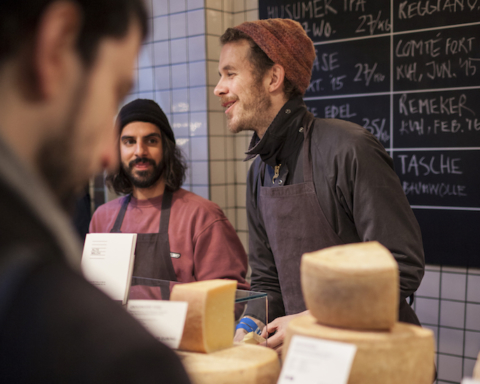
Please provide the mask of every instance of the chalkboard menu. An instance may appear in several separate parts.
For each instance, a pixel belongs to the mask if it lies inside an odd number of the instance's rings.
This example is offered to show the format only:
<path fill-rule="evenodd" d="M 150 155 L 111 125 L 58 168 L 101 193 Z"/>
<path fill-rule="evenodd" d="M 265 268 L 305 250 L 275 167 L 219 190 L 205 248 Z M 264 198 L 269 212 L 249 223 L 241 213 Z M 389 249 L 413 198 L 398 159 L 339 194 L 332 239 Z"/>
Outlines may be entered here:
<path fill-rule="evenodd" d="M 259 18 L 289 18 L 299 21 L 315 44 L 317 56 L 313 67 L 311 83 L 305 95 L 305 100 L 310 111 L 319 117 L 338 118 L 355 122 L 363 126 L 376 136 L 393 158 L 397 174 L 422 229 L 427 263 L 457 266 L 480 267 L 480 0 L 314 0 L 310 1 L 276 0 L 259 0 Z"/>

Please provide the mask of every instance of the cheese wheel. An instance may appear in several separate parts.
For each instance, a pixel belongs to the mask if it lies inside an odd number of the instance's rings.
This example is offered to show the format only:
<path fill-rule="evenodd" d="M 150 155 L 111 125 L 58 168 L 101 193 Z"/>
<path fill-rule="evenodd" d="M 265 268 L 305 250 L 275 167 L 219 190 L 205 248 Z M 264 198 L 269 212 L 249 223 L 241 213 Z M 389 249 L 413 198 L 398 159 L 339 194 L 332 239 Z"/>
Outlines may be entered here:
<path fill-rule="evenodd" d="M 357 350 L 352 365 L 348 384 L 403 384 L 407 383 L 424 384 L 432 384 L 434 375 L 434 340 L 432 331 L 410 324 L 397 322 L 391 330 L 382 332 L 358 331 L 328 327 L 317 323 L 315 318 L 311 314 L 294 318 L 288 325 L 284 342 L 284 355 L 285 357 L 291 340 L 294 335 L 310 337 L 353 344 L 357 345 Z"/>
<path fill-rule="evenodd" d="M 184 301 L 188 302 L 188 309 L 182 338 L 179 348 L 181 350 L 208 353 L 232 346 L 234 334 L 234 304 L 237 281 L 233 280 L 222 280 L 218 279 L 182 284 L 174 285 L 170 296 L 170 301 Z"/>
<path fill-rule="evenodd" d="M 212 353 L 208 354 L 203 354 L 188 352 L 177 352 L 193 384 L 276 384 L 280 371 L 280 363 L 276 352 L 268 348 L 259 346 L 244 344 L 235 344 L 233 347 Z"/>
<path fill-rule="evenodd" d="M 322 324 L 337 327 L 352 329 L 386 330 L 391 328 L 398 319 L 399 295 L 399 275 L 397 263 L 389 251 L 376 241 L 332 247 L 311 253 L 304 254 L 301 261 L 301 280 L 303 293 L 306 306 L 314 317 Z"/>

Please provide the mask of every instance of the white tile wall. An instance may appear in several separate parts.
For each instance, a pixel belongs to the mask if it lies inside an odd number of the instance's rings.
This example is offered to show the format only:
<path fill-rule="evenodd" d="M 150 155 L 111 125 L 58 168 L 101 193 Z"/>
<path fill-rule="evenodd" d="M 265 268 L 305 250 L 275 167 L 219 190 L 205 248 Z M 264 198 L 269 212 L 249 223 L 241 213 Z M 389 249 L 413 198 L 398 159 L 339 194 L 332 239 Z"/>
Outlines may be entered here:
<path fill-rule="evenodd" d="M 171 56 L 170 62 L 173 64 L 180 63 L 185 63 L 188 61 L 187 38 L 179 38 L 181 39 L 171 40 L 170 44 Z"/>
<path fill-rule="evenodd" d="M 194 88 L 190 88 L 190 105 L 191 111 L 196 111 L 194 112 L 202 111 L 206 111 L 207 105 L 206 101 L 207 95 L 207 91 L 206 87 L 196 87 Z"/>
<path fill-rule="evenodd" d="M 458 382 L 458 378 L 462 377 L 462 373 L 463 361 L 461 357 L 450 356 L 444 355 L 439 355 L 438 362 L 438 378 L 449 381 L 454 382 Z"/>
<path fill-rule="evenodd" d="M 173 114 L 171 124 L 172 127 L 176 138 L 188 138 L 189 136 L 189 116 L 186 112 L 181 114 Z"/>
<path fill-rule="evenodd" d="M 188 23 L 188 32 L 189 36 L 198 35 L 205 35 L 205 13 L 204 9 L 197 10 L 191 11 L 187 13 Z"/>
<path fill-rule="evenodd" d="M 167 0 L 153 0 L 152 2 L 153 16 L 166 15 L 169 13 L 169 1 Z"/>
<path fill-rule="evenodd" d="M 204 0 L 188 0 L 187 3 L 187 9 L 190 10 L 194 9 L 203 8 L 204 6 Z"/>
<path fill-rule="evenodd" d="M 194 61 L 205 60 L 206 56 L 206 45 L 205 36 L 194 36 L 196 37 L 192 37 L 188 38 L 188 55 L 190 61 Z"/>
<path fill-rule="evenodd" d="M 166 40 L 170 39 L 169 38 L 169 17 L 167 16 L 161 16 L 163 17 L 158 17 L 153 19 L 153 37 L 155 41 Z"/>
<path fill-rule="evenodd" d="M 206 8 L 219 10 L 223 10 L 223 0 L 206 0 L 205 2 Z"/>
<path fill-rule="evenodd" d="M 208 132 L 207 125 L 207 112 L 200 112 L 196 113 L 190 113 L 189 135 L 192 136 L 202 136 L 207 137 Z"/>
<path fill-rule="evenodd" d="M 170 24 L 169 28 L 170 32 L 170 38 L 172 39 L 184 37 L 188 34 L 186 32 L 186 28 L 187 20 L 186 15 L 183 11 L 182 13 L 174 14 L 170 15 L 169 18 Z"/>
<path fill-rule="evenodd" d="M 171 81 L 170 66 L 162 66 L 158 67 L 155 67 L 155 86 L 156 90 L 167 90 L 171 88 Z"/>
<path fill-rule="evenodd" d="M 169 13 L 173 13 L 182 12 L 186 10 L 186 3 L 185 1 L 173 0 L 169 0 Z"/>
<path fill-rule="evenodd" d="M 437 350 L 438 383 L 459 383 L 463 377 L 471 376 L 476 357 L 480 351 L 480 270 L 454 267 L 447 267 L 427 265 L 426 272 L 415 301 L 415 309 L 423 325 L 434 331 Z"/>
<path fill-rule="evenodd" d="M 156 66 L 166 65 L 170 64 L 170 52 L 169 45 L 170 45 L 168 41 L 164 41 L 160 42 L 157 42 L 153 44 L 154 54 L 153 53 L 154 58 L 154 62 Z"/>
<path fill-rule="evenodd" d="M 189 76 L 189 86 L 193 87 L 198 86 L 202 86 L 206 84 L 206 62 L 204 61 L 199 61 L 197 62 L 189 63 L 189 70 L 188 68 Z"/>
<path fill-rule="evenodd" d="M 174 131 L 178 145 L 186 156 L 187 163 L 190 167 L 184 187 L 190 190 L 195 190 L 205 197 L 209 197 L 208 180 L 208 137 L 206 84 L 207 86 L 206 43 L 205 0 L 146 0 L 151 11 L 151 43 L 146 42 L 142 47 L 138 60 L 135 86 L 125 103 L 139 97 L 155 99 L 165 112 Z M 219 15 L 211 14 L 213 18 Z"/>

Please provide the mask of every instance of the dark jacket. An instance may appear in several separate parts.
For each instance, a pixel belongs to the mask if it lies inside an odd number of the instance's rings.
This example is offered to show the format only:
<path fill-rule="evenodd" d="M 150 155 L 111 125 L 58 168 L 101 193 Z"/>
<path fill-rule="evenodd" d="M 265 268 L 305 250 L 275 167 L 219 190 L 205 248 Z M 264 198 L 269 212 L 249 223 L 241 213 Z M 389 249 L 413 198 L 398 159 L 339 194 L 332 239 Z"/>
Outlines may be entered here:
<path fill-rule="evenodd" d="M 329 223 L 344 243 L 350 243 L 376 240 L 390 250 L 398 263 L 400 274 L 400 320 L 414 322 L 418 321 L 410 308 L 406 308 L 405 299 L 417 290 L 424 273 L 424 255 L 420 228 L 407 200 L 398 178 L 393 169 L 393 161 L 375 137 L 362 127 L 342 120 L 316 118 L 312 130 L 311 152 L 313 167 L 313 179 L 319 203 Z M 303 182 L 303 145 L 302 120 L 307 110 L 301 97 L 287 101 L 261 139 L 254 133 L 247 155 L 247 160 L 259 155 L 250 168 L 247 183 L 247 213 L 249 232 L 249 260 L 252 270 L 251 290 L 269 293 L 269 321 L 284 315 L 283 301 L 274 260 L 265 231 L 265 219 L 257 208 L 260 186 L 277 188 Z M 273 184 L 274 167 L 282 163 L 278 177 Z"/>
<path fill-rule="evenodd" d="M 23 167 L 4 144 L 0 141 L 0 360 L 1 383 L 170 383 L 187 384 L 189 380 L 180 361 L 173 351 L 156 340 L 118 304 L 114 302 L 86 281 L 78 271 L 80 251 L 67 217 L 59 210 L 42 181 Z"/>

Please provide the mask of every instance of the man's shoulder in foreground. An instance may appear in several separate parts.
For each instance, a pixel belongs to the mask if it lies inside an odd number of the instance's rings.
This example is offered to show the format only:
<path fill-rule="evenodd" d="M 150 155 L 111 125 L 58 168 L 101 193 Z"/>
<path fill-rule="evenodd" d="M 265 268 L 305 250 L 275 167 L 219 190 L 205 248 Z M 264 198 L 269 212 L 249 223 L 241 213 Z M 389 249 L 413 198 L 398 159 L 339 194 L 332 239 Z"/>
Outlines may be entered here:
<path fill-rule="evenodd" d="M 181 383 L 188 383 L 188 379 L 179 360 L 169 348 L 158 342 L 116 303 L 111 300 L 62 262 L 47 262 L 34 270 L 15 295 L 11 307 L 2 322 L 0 333 L 0 367 L 2 378 L 11 383 L 28 382 L 137 383 L 155 383 L 161 378 L 164 382 Z"/>

